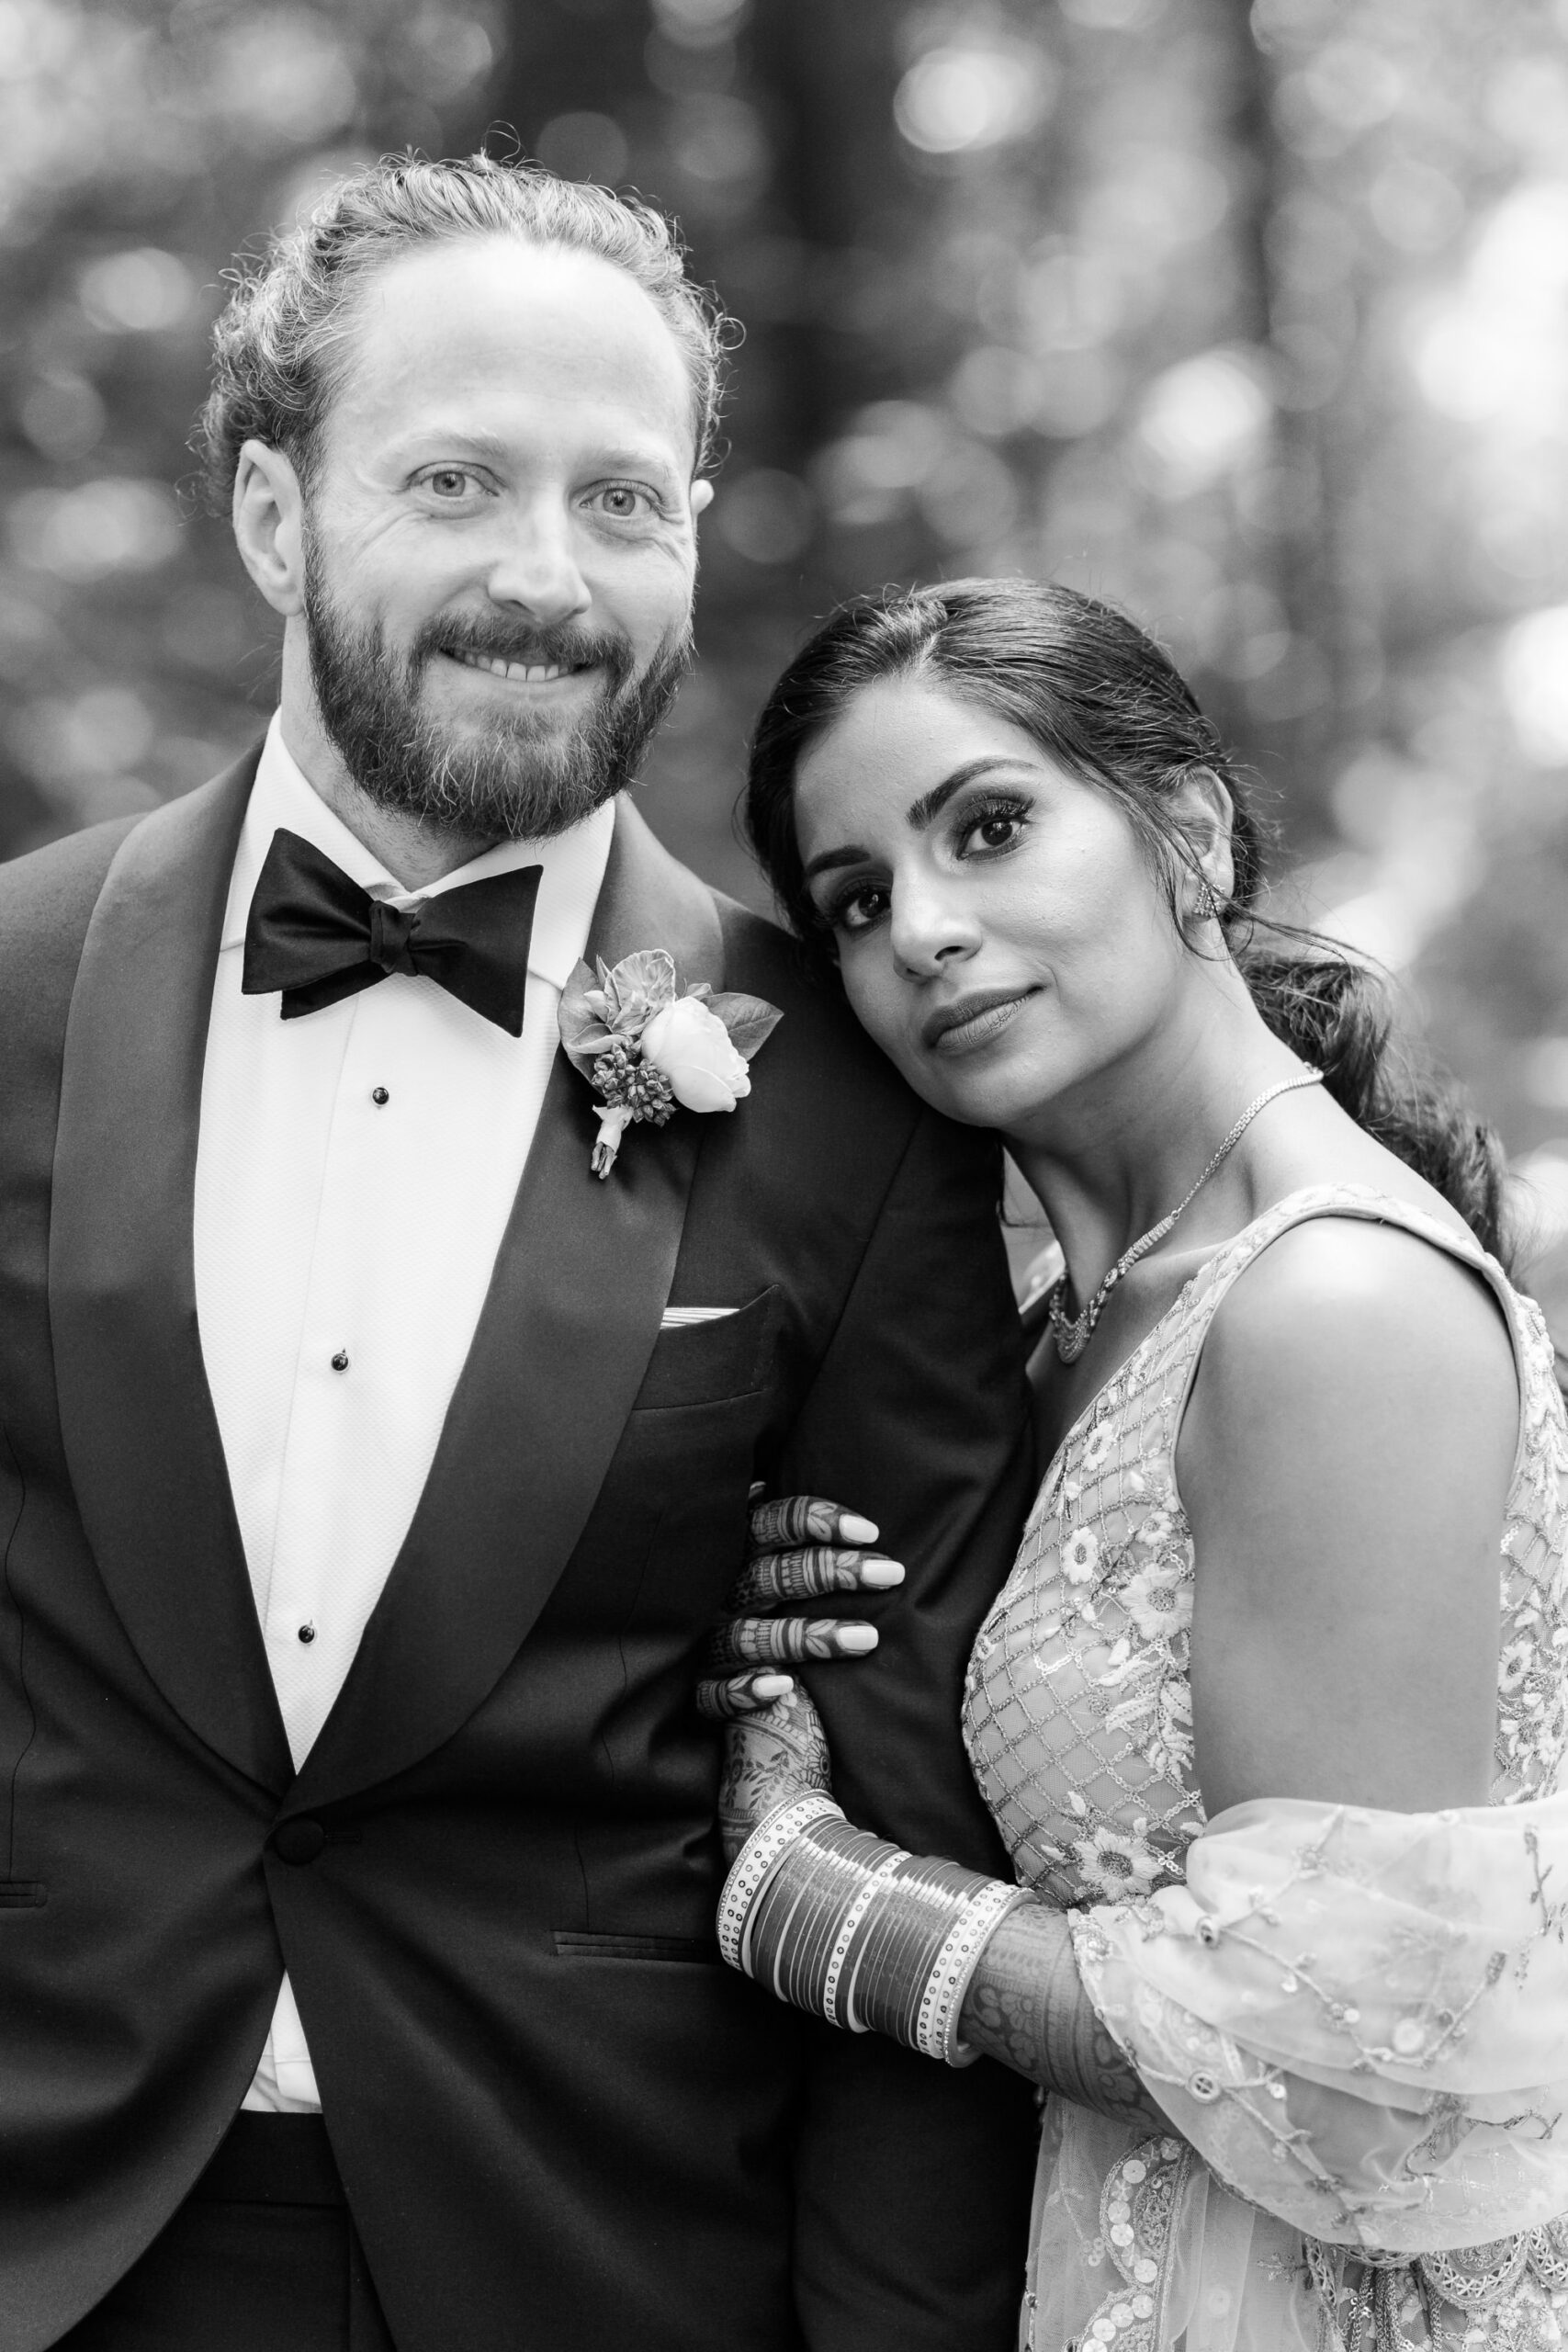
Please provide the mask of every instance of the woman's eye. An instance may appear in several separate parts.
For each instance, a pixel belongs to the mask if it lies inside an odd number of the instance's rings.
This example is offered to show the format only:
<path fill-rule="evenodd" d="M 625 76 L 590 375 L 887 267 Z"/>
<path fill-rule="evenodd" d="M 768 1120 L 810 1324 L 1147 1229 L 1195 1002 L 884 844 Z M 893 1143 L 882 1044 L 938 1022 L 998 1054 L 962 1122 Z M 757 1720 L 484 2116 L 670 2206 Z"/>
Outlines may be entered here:
<path fill-rule="evenodd" d="M 859 886 L 846 893 L 830 909 L 829 919 L 835 928 L 851 932 L 863 931 L 877 921 L 886 910 L 889 894 L 884 887 L 866 884 Z"/>
<path fill-rule="evenodd" d="M 998 810 L 987 813 L 974 820 L 965 830 L 963 846 L 976 845 L 983 850 L 998 851 L 1011 847 L 1022 828 L 1023 820 L 1021 812 Z"/>

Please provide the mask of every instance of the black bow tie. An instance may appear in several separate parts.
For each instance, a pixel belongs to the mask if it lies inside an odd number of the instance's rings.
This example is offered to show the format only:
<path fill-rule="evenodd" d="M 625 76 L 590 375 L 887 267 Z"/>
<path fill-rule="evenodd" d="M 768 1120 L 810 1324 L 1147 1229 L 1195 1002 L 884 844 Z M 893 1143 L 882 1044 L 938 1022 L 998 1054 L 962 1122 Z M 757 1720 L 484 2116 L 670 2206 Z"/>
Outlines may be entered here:
<path fill-rule="evenodd" d="M 464 885 L 399 909 L 375 899 L 308 840 L 281 828 L 273 837 L 253 899 L 246 930 L 242 986 L 245 994 L 282 990 L 282 1017 L 288 1020 L 331 1005 L 396 973 L 424 975 L 515 1037 L 522 1034 L 528 951 L 542 867 L 533 865 Z"/>

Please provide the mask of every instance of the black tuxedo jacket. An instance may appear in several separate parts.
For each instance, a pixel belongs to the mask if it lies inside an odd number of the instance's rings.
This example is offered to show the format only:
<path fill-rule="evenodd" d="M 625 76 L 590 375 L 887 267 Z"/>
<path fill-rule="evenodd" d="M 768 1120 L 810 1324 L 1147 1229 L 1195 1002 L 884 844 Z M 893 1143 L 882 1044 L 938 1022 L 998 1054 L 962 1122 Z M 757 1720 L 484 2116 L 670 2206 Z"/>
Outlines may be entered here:
<path fill-rule="evenodd" d="M 265 1663 L 199 1346 L 193 1275 L 193 1179 L 207 1020 L 221 914 L 254 757 L 182 801 L 0 867 L 0 2348 L 51 2345 L 138 2256 L 189 2189 L 242 2102 L 289 1969 L 351 2205 L 399 2352 L 991 2352 L 1012 2346 L 1032 2161 L 1028 2088 L 987 2062 L 963 2075 L 788 2013 L 716 1961 L 716 1736 L 691 1705 L 701 1639 L 741 1558 L 750 1482 L 829 1494 L 874 1515 L 910 1577 L 885 1604 L 877 1657 L 819 1675 L 840 1797 L 852 1815 L 911 1847 L 1004 1869 L 958 1743 L 959 1679 L 971 1634 L 1006 1572 L 1028 1495 L 1021 1353 L 996 1227 L 993 1148 L 923 1111 L 836 1004 L 805 981 L 783 933 L 709 893 L 623 805 L 589 952 L 668 946 L 684 978 L 746 989 L 784 1008 L 737 1113 L 633 1129 L 607 1183 L 591 1177 L 594 1099 L 562 1055 L 423 1496 L 333 1714 L 296 1776 Z M 661 1309 L 683 1303 L 737 1306 L 728 1317 L 661 1331 Z"/>

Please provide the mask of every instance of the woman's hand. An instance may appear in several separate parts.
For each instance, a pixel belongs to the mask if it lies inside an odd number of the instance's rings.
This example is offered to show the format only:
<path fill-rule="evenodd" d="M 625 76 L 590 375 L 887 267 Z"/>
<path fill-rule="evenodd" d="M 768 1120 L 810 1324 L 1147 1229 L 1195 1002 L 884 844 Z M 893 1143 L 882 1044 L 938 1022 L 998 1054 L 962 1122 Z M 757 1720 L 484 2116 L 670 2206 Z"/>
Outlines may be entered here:
<path fill-rule="evenodd" d="M 902 1583 L 906 1572 L 900 1564 L 863 1548 L 876 1542 L 874 1523 L 822 1498 L 794 1496 L 754 1503 L 750 1516 L 750 1559 L 727 1600 L 734 1616 L 714 1634 L 705 1656 L 706 1677 L 697 1687 L 698 1710 L 714 1720 L 742 1720 L 776 1702 L 795 1688 L 787 1668 L 807 1659 L 824 1661 L 866 1656 L 878 1645 L 876 1627 L 858 1619 L 765 1614 L 831 1594 L 887 1590 Z"/>
<path fill-rule="evenodd" d="M 824 1728 L 810 1697 L 801 1687 L 792 1687 L 786 1694 L 729 1726 L 726 1739 L 718 1815 L 727 1862 L 733 1862 L 754 1829 L 777 1808 L 804 1795 L 830 1792 L 830 1761 Z"/>

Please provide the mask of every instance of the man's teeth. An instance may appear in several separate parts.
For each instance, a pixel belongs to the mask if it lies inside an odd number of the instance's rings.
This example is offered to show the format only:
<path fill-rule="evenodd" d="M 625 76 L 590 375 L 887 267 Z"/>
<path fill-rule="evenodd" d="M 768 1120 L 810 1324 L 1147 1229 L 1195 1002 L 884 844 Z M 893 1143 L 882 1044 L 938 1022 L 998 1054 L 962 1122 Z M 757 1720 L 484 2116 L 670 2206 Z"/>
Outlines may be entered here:
<path fill-rule="evenodd" d="M 466 665 L 484 670 L 499 677 L 516 683 L 540 684 L 552 682 L 569 673 L 565 665 L 525 664 L 462 650 L 456 657 Z"/>

